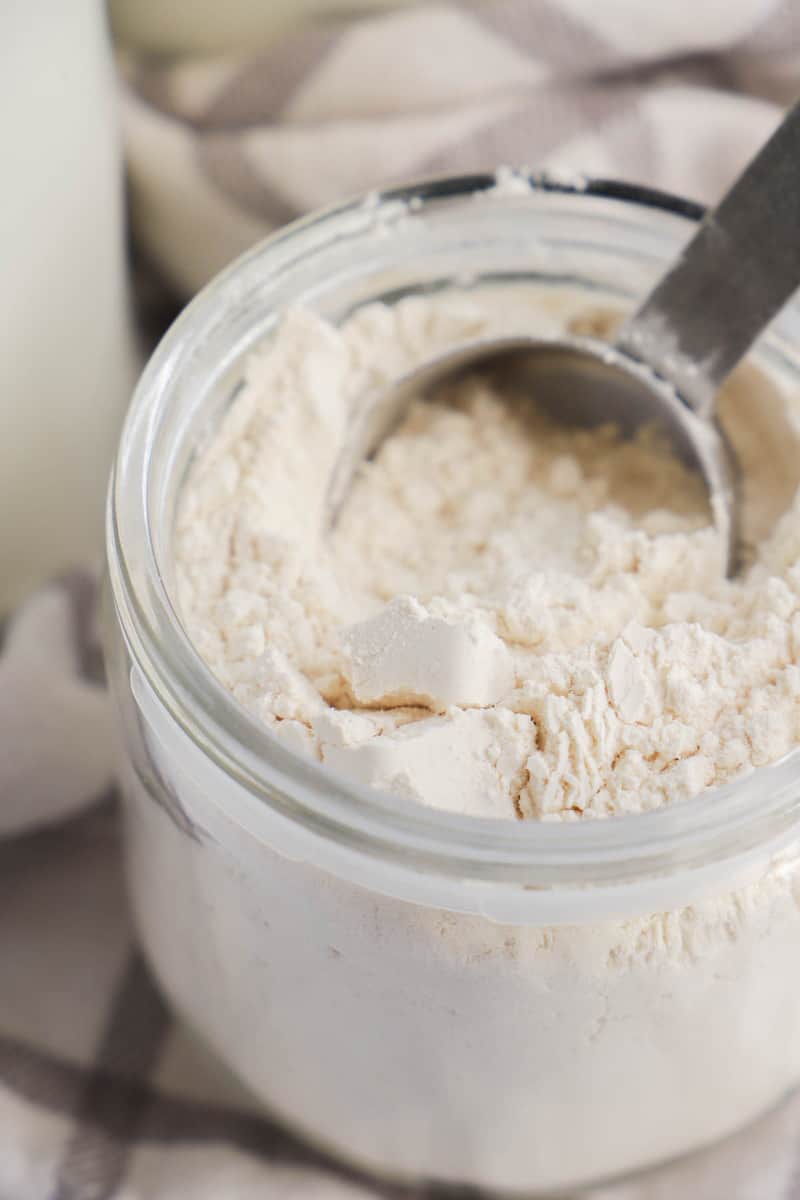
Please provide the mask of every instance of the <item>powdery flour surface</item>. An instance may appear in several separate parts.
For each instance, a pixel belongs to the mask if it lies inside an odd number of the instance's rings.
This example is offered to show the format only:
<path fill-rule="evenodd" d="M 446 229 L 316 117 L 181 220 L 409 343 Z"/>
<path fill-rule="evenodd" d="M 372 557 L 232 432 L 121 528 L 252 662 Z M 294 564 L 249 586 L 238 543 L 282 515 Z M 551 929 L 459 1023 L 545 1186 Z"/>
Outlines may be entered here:
<path fill-rule="evenodd" d="M 497 818 L 574 819 L 645 810 L 678 801 L 783 756 L 800 742 L 800 505 L 795 499 L 800 458 L 795 418 L 774 384 L 750 368 L 742 369 L 722 397 L 723 418 L 745 469 L 745 533 L 753 546 L 753 564 L 742 578 L 726 582 L 700 482 L 652 441 L 618 442 L 611 431 L 562 429 L 482 376 L 472 377 L 415 404 L 404 423 L 357 475 L 332 530 L 328 502 L 329 482 L 348 434 L 372 390 L 445 345 L 499 330 L 553 333 L 566 328 L 607 332 L 614 318 L 575 296 L 486 289 L 365 307 L 339 331 L 305 310 L 288 313 L 277 335 L 247 363 L 245 384 L 212 441 L 192 467 L 175 531 L 180 603 L 189 634 L 221 682 L 289 746 L 365 783 L 444 809 Z"/>

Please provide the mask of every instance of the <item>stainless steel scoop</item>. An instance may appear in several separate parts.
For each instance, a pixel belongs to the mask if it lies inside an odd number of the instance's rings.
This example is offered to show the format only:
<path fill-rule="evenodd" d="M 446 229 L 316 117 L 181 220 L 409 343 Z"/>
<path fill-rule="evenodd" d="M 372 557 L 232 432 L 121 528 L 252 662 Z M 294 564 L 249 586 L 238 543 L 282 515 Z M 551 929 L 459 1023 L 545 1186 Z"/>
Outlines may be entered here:
<path fill-rule="evenodd" d="M 733 575 L 740 563 L 735 459 L 713 415 L 716 395 L 722 382 L 800 284 L 800 103 L 794 107 L 714 211 L 708 212 L 686 249 L 620 331 L 613 345 L 583 336 L 549 340 L 521 336 L 485 339 L 455 346 L 399 379 L 370 402 L 335 474 L 330 493 L 331 510 L 336 513 L 358 463 L 373 452 L 402 417 L 413 397 L 459 371 L 491 364 L 517 393 L 522 391 L 561 422 L 587 425 L 613 422 L 626 435 L 647 424 L 663 429 L 682 458 L 703 473 L 708 489 L 713 518 L 727 549 L 727 572 Z"/>

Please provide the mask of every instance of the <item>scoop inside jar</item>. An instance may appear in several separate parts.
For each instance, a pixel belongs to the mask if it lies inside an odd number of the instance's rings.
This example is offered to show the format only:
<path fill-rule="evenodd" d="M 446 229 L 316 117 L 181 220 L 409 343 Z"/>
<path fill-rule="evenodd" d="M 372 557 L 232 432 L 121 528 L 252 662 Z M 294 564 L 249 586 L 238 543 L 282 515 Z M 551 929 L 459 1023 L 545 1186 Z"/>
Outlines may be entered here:
<path fill-rule="evenodd" d="M 331 530 L 327 505 L 331 475 L 361 408 L 372 391 L 445 345 L 496 331 L 610 335 L 620 309 L 559 289 L 485 286 L 360 307 L 338 329 L 305 308 L 287 311 L 276 335 L 248 358 L 243 384 L 210 443 L 192 465 L 179 508 L 175 544 L 179 602 L 189 636 L 224 685 L 287 746 L 356 780 L 419 803 L 474 816 L 513 819 L 575 820 L 652 809 L 682 800 L 784 755 L 800 741 L 795 710 L 793 498 L 800 476 L 790 402 L 767 376 L 747 364 L 731 379 L 720 402 L 721 417 L 744 471 L 744 535 L 753 548 L 753 566 L 735 581 L 724 580 L 701 481 L 647 433 L 625 442 L 610 428 L 567 430 L 537 411 L 530 398 L 504 394 L 489 375 L 474 374 L 415 403 L 405 421 L 355 477 Z"/>

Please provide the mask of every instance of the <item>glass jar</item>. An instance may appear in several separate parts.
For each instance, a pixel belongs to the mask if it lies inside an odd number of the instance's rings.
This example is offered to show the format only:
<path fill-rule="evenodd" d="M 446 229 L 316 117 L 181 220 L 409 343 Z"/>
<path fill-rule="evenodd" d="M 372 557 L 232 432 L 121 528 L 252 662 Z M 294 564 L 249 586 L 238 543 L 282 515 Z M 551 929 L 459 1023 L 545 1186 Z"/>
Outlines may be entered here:
<path fill-rule="evenodd" d="M 690 234 L 700 212 L 683 201 L 611 183 L 575 184 L 480 176 L 440 180 L 376 196 L 301 222 L 263 243 L 216 280 L 190 305 L 161 343 L 141 381 L 123 435 L 110 497 L 108 528 L 111 675 L 127 749 L 124 773 L 130 886 L 141 938 L 154 970 L 177 1010 L 270 1108 L 311 1140 L 371 1172 L 529 1192 L 578 1185 L 643 1167 L 719 1139 L 774 1103 L 800 1080 L 800 920 L 797 854 L 800 789 L 796 756 L 687 803 L 645 814 L 567 825 L 487 821 L 422 807 L 366 789 L 288 751 L 228 695 L 192 649 L 173 606 L 172 534 L 176 500 L 194 451 L 232 400 L 247 350 L 270 333 L 288 304 L 300 302 L 338 322 L 367 301 L 483 281 L 569 285 L 628 303 L 646 290 Z M 800 394 L 797 305 L 793 306 L 758 347 L 761 363 Z"/>

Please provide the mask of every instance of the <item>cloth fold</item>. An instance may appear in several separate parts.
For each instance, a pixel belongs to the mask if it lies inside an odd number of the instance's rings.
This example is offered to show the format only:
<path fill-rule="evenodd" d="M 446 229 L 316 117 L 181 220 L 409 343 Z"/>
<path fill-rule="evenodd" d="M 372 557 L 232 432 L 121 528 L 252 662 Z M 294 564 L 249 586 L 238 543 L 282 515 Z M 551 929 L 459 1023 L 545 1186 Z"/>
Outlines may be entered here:
<path fill-rule="evenodd" d="M 475 0 L 469 3 L 429 3 L 327 20 L 236 55 L 157 58 L 120 49 L 124 124 L 138 249 L 178 296 L 187 296 L 237 253 L 274 227 L 318 205 L 410 176 L 516 165 L 625 177 L 712 202 L 771 129 L 800 83 L 800 10 L 793 0 L 679 0 L 645 9 L 638 0 Z M 429 1191 L 366 1180 L 315 1151 L 266 1115 L 167 1010 L 140 956 L 125 899 L 114 772 L 115 738 L 99 652 L 96 578 L 81 570 L 45 589 L 5 625 L 0 653 L 0 1200 L 163 1200 L 296 1197 L 300 1200 L 427 1196 Z M 592 1200 L 800 1200 L 800 1096 L 727 1142 L 659 1171 L 585 1193 Z"/>
<path fill-rule="evenodd" d="M 185 58 L 122 53 L 124 122 L 135 228 L 149 256 L 179 293 L 187 296 L 254 240 L 295 216 L 381 185 L 444 172 L 495 168 L 499 164 L 573 170 L 642 182 L 711 202 L 770 131 L 800 78 L 800 15 L 791 0 L 706 0 L 701 9 L 687 0 L 644 10 L 636 0 L 474 0 L 470 3 L 430 3 L 299 29 L 249 53 Z"/>

